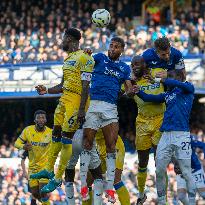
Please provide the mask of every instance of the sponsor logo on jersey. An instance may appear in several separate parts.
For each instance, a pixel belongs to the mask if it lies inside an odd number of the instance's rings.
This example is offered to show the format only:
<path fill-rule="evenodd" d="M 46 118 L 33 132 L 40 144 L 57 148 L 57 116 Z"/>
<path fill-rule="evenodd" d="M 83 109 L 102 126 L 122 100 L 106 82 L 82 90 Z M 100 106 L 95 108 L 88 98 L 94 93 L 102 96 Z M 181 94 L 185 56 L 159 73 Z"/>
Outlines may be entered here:
<path fill-rule="evenodd" d="M 167 103 L 171 101 L 176 98 L 176 93 L 173 93 L 165 97 L 166 104 Z"/>
<path fill-rule="evenodd" d="M 32 146 L 40 146 L 45 147 L 50 143 L 40 142 L 35 142 L 31 141 Z"/>
<path fill-rule="evenodd" d="M 119 78 L 120 78 L 120 73 L 114 70 L 109 70 L 106 66 L 105 69 L 104 74 L 112 76 Z"/>
<path fill-rule="evenodd" d="M 143 91 L 148 90 L 153 90 L 159 88 L 160 88 L 160 83 L 153 83 L 155 84 L 151 84 L 146 86 L 141 86 L 141 90 Z"/>
<path fill-rule="evenodd" d="M 77 61 L 72 60 L 70 61 L 63 62 L 65 63 L 63 64 L 70 66 L 74 66 L 76 62 Z"/>

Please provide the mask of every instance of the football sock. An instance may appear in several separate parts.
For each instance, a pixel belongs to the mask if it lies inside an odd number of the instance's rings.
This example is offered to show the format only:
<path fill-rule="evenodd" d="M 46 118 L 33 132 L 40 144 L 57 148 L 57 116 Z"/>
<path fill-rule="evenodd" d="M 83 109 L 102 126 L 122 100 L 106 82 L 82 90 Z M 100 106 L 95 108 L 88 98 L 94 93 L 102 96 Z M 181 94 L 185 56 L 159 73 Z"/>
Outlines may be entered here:
<path fill-rule="evenodd" d="M 116 158 L 116 154 L 115 152 L 113 153 L 107 153 L 106 160 L 106 165 L 107 169 L 106 178 L 107 185 L 106 190 L 112 190 L 113 188 L 115 175 L 116 163 L 115 164 Z"/>
<path fill-rule="evenodd" d="M 51 204 L 48 197 L 44 197 L 46 198 L 41 198 L 42 205 L 51 205 Z"/>
<path fill-rule="evenodd" d="M 94 198 L 93 196 L 94 204 L 97 205 L 102 205 L 103 199 L 102 200 L 103 188 L 103 180 L 101 179 L 96 179 L 94 182 Z"/>
<path fill-rule="evenodd" d="M 68 204 L 71 205 L 75 205 L 75 201 L 74 192 L 73 182 L 67 182 L 65 186 L 66 198 L 67 196 Z"/>
<path fill-rule="evenodd" d="M 47 166 L 46 168 L 49 172 L 54 171 L 54 166 L 59 153 L 60 152 L 62 147 L 61 138 L 52 137 L 52 141 L 49 149 L 48 160 Z"/>
<path fill-rule="evenodd" d="M 122 181 L 121 181 L 116 184 L 114 186 L 115 189 L 117 194 L 118 194 L 118 197 L 121 205 L 130 205 L 130 198 L 129 193 L 127 189 Z"/>
<path fill-rule="evenodd" d="M 81 153 L 80 160 L 80 175 L 81 183 L 81 187 L 83 187 L 87 186 L 87 175 L 88 169 L 90 162 L 91 154 L 90 150 L 88 150 L 84 149 Z"/>
<path fill-rule="evenodd" d="M 72 153 L 72 140 L 67 138 L 62 138 L 61 140 L 62 144 L 61 155 L 60 154 L 60 159 L 57 172 L 56 171 L 55 179 L 58 180 L 62 180 L 62 177 L 67 166 L 68 162 L 71 157 Z"/>
<path fill-rule="evenodd" d="M 138 171 L 137 175 L 138 185 L 139 194 L 139 198 L 142 198 L 144 196 L 144 192 L 145 186 L 147 175 L 147 167 L 144 168 L 138 167 Z"/>

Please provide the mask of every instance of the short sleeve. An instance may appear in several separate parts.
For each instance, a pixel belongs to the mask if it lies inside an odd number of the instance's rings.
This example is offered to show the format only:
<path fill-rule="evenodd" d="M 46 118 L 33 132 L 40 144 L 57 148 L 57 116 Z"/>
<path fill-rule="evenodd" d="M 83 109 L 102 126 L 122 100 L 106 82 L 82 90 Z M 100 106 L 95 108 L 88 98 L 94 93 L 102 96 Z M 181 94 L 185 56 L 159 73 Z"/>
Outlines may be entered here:
<path fill-rule="evenodd" d="M 20 138 L 22 142 L 26 143 L 27 141 L 27 129 L 25 128 L 22 132 L 20 136 L 19 135 L 19 140 Z"/>
<path fill-rule="evenodd" d="M 125 80 L 131 80 L 131 70 L 129 66 L 127 64 L 126 69 L 126 73 L 124 81 Z"/>
<path fill-rule="evenodd" d="M 176 58 L 175 63 L 175 69 L 178 70 L 185 69 L 185 66 L 184 59 L 181 52 L 179 51 L 177 51 L 175 58 Z"/>
<path fill-rule="evenodd" d="M 93 57 L 96 64 L 99 63 L 102 57 L 102 53 L 96 53 L 98 54 L 94 54 Z"/>
<path fill-rule="evenodd" d="M 81 72 L 85 72 L 90 73 L 94 70 L 93 69 L 95 63 L 93 57 L 86 54 L 84 54 L 84 56 L 83 54 L 79 60 L 80 68 Z"/>

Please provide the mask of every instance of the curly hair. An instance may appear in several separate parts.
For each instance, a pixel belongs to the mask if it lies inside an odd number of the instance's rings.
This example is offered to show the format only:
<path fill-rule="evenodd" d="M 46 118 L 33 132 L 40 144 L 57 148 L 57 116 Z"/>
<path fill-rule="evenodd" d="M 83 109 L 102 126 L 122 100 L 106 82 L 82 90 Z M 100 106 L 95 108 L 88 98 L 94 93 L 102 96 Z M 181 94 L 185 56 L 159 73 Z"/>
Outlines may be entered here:
<path fill-rule="evenodd" d="M 81 33 L 78 29 L 74 28 L 69 28 L 65 30 L 65 34 L 68 36 L 74 37 L 73 38 L 77 41 L 79 41 L 81 38 Z"/>

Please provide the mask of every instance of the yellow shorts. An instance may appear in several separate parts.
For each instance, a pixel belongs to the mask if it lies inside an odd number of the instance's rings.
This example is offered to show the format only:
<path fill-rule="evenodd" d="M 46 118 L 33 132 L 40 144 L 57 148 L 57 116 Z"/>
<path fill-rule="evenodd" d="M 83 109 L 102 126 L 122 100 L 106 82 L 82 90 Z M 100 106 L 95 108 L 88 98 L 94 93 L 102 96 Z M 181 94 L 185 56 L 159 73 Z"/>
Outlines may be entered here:
<path fill-rule="evenodd" d="M 59 101 L 59 103 L 55 111 L 54 116 L 54 125 L 60 126 L 62 127 L 62 131 L 67 132 L 74 132 L 79 128 L 79 124 L 77 122 L 77 116 L 80 104 L 81 98 L 81 96 L 77 94 L 65 92 L 61 97 Z"/>
<path fill-rule="evenodd" d="M 98 133 L 97 132 L 96 139 L 97 147 L 100 157 L 101 161 L 101 165 L 103 173 L 107 172 L 106 171 L 106 147 L 104 138 L 102 132 Z M 124 161 L 125 155 L 125 149 L 124 144 L 120 136 L 118 136 L 118 139 L 116 145 L 116 168 L 122 170 L 123 170 Z M 98 136 L 101 135 L 102 135 L 102 137 Z"/>
<path fill-rule="evenodd" d="M 139 150 L 145 150 L 150 149 L 153 145 L 157 145 L 161 137 L 161 133 L 159 130 L 159 129 L 161 126 L 163 119 L 163 115 L 160 115 L 150 119 L 146 119 L 140 116 L 137 117 L 136 122 L 136 149 Z"/>

